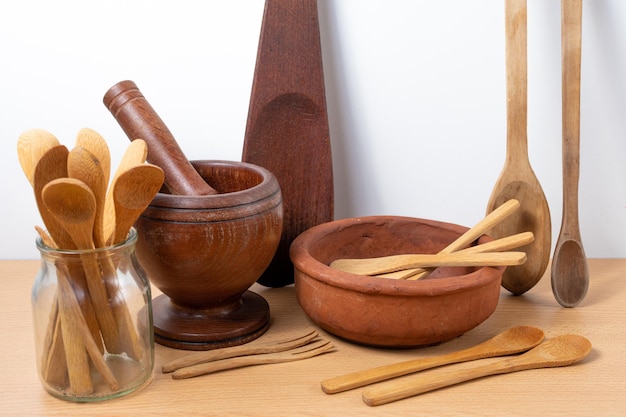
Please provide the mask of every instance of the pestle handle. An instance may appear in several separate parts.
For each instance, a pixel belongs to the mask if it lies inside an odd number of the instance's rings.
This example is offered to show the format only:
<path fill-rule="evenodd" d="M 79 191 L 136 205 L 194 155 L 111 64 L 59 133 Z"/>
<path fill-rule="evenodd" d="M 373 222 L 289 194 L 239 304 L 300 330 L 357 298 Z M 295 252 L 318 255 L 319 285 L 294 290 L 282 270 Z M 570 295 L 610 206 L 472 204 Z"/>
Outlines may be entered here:
<path fill-rule="evenodd" d="M 131 141 L 137 138 L 143 139 L 148 144 L 148 153 L 147 158 L 149 162 L 162 168 L 165 174 L 164 184 L 173 195 L 202 195 L 217 194 L 216 190 L 206 183 L 187 159 L 170 131 L 146 99 L 133 81 L 127 80 L 116 84 L 108 90 L 104 96 L 103 101 Z"/>

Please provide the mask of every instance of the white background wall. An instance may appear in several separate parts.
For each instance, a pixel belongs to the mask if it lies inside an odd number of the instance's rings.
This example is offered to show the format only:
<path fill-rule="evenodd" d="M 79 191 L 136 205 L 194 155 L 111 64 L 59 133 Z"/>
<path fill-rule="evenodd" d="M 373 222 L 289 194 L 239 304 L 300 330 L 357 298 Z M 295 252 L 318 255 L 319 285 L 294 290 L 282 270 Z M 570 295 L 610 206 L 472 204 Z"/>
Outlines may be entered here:
<path fill-rule="evenodd" d="M 378 214 L 404 215 L 437 219 L 471 226 L 484 216 L 487 201 L 505 160 L 505 136 L 504 1 L 348 0 L 319 0 L 319 11 L 335 174 L 336 218 Z M 115 165 L 129 141 L 102 103 L 102 95 L 117 81 L 133 79 L 175 135 L 189 159 L 240 159 L 264 0 L 212 1 L 114 0 L 95 2 L 60 0 L 23 0 L 0 5 L 0 172 L 2 184 L 0 211 L 0 259 L 36 258 L 34 224 L 41 224 L 31 189 L 18 164 L 15 147 L 20 132 L 33 127 L 48 129 L 70 148 L 80 127 L 90 127 L 100 132 L 108 142 Z M 626 3 L 622 0 L 585 0 L 583 36 L 580 207 L 581 233 L 588 257 L 626 257 L 626 56 Z M 528 0 L 529 115 L 528 142 L 531 163 L 546 193 L 552 213 L 554 243 L 561 223 L 561 165 L 560 2 L 556 0 Z"/>

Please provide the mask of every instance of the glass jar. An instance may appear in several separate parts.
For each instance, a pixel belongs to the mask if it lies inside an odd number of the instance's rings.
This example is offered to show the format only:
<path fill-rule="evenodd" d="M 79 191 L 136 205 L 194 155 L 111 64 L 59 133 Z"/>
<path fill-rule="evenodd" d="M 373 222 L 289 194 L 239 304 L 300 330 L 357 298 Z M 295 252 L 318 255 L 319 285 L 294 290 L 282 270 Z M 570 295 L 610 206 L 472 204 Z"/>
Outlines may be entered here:
<path fill-rule="evenodd" d="M 103 400 L 121 396 L 134 391 L 150 382 L 154 365 L 154 343 L 152 317 L 151 292 L 149 282 L 135 255 L 137 232 L 132 228 L 127 240 L 117 245 L 85 251 L 79 250 L 62 250 L 49 247 L 38 237 L 36 244 L 41 256 L 41 265 L 32 289 L 33 320 L 38 372 L 44 388 L 53 395 L 62 399 L 81 402 Z"/>

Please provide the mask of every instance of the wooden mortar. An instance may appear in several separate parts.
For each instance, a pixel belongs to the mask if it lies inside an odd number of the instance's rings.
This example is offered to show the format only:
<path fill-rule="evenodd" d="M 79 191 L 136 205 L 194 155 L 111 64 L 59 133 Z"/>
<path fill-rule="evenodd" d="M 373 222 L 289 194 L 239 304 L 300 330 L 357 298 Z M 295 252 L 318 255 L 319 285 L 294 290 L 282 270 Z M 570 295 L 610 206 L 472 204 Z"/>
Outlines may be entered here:
<path fill-rule="evenodd" d="M 248 290 L 268 266 L 280 242 L 283 220 L 282 194 L 277 180 L 268 170 L 249 163 L 207 160 L 191 162 L 196 171 L 220 193 L 215 195 L 188 196 L 159 193 L 134 225 L 138 231 L 137 257 L 152 283 L 164 293 L 153 300 L 155 341 L 169 347 L 191 350 L 205 350 L 243 344 L 255 339 L 267 330 L 270 318 L 269 307 L 264 298 Z"/>

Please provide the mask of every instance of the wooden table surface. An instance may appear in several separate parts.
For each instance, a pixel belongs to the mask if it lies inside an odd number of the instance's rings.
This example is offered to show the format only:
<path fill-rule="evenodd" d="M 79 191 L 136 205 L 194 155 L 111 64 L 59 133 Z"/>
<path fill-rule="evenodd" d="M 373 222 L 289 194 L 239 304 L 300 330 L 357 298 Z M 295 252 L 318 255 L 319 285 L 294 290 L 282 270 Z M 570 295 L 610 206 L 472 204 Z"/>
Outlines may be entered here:
<path fill-rule="evenodd" d="M 0 380 L 0 415 L 53 416 L 175 415 L 264 416 L 357 416 L 429 415 L 442 417 L 462 415 L 499 416 L 622 416 L 626 415 L 626 268 L 626 259 L 591 259 L 589 263 L 591 282 L 587 298 L 577 307 L 571 310 L 560 307 L 552 295 L 549 274 L 545 275 L 537 286 L 522 296 L 511 296 L 503 289 L 496 312 L 481 325 L 455 340 L 433 347 L 408 350 L 391 350 L 360 346 L 340 340 L 322 331 L 323 335 L 334 341 L 337 351 L 303 361 L 243 368 L 185 380 L 174 380 L 159 370 L 162 363 L 189 353 L 156 345 L 156 369 L 151 384 L 127 397 L 91 404 L 76 404 L 57 399 L 46 393 L 39 382 L 35 366 L 30 300 L 30 289 L 39 265 L 39 261 L 0 261 L 0 316 L 2 320 L 0 354 L 2 373 Z M 593 343 L 593 351 L 583 361 L 570 367 L 532 370 L 485 378 L 377 407 L 370 407 L 361 402 L 361 389 L 326 396 L 321 390 L 319 381 L 344 373 L 409 359 L 446 353 L 474 345 L 509 327 L 522 324 L 543 328 L 548 338 L 565 333 L 580 333 Z M 302 312 L 296 300 L 293 286 L 272 290 L 255 284 L 251 289 L 266 298 L 271 307 L 272 323 L 268 334 L 296 332 L 306 327 L 315 327 Z"/>

